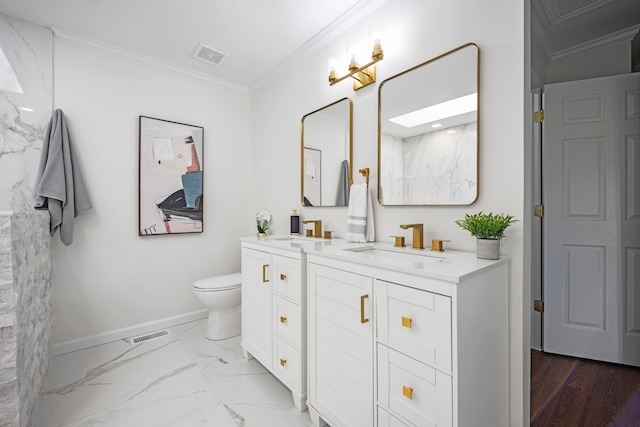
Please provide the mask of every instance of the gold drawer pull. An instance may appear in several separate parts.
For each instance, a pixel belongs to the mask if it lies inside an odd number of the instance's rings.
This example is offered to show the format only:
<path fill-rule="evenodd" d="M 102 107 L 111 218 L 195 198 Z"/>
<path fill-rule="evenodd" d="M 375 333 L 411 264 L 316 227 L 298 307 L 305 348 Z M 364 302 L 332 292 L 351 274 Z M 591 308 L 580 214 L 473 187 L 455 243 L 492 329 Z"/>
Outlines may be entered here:
<path fill-rule="evenodd" d="M 286 322 L 287 318 L 283 316 L 280 316 L 280 322 L 284 324 Z"/>
<path fill-rule="evenodd" d="M 286 364 L 286 360 L 284 359 L 280 359 L 280 365 L 284 367 Z"/>
<path fill-rule="evenodd" d="M 287 276 L 284 274 L 280 274 L 280 280 L 284 281 L 284 279 L 285 281 Z"/>
<path fill-rule="evenodd" d="M 263 279 L 263 283 L 265 283 L 269 282 L 269 281 L 266 276 L 266 269 L 267 269 L 269 265 L 268 264 L 264 264 L 262 268 Z"/>
<path fill-rule="evenodd" d="M 407 328 L 411 328 L 412 323 L 412 319 L 403 316 L 402 319 L 402 326 Z"/>
<path fill-rule="evenodd" d="M 363 324 L 368 322 L 370 320 L 366 318 L 365 317 L 365 312 L 364 314 L 365 309 L 364 302 L 367 297 L 368 299 L 368 295 L 366 294 L 361 296 L 360 306 L 361 310 L 361 323 Z"/>
<path fill-rule="evenodd" d="M 412 399 L 413 388 L 409 387 L 403 385 L 403 394 L 406 398 L 411 399 Z"/>

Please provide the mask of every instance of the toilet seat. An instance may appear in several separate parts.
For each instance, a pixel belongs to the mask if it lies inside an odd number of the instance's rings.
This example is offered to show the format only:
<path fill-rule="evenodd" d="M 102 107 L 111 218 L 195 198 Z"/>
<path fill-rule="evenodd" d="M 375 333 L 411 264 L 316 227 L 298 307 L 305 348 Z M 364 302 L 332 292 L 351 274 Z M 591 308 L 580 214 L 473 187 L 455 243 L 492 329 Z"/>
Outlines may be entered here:
<path fill-rule="evenodd" d="M 193 287 L 195 291 L 204 292 L 213 292 L 237 289 L 240 288 L 241 282 L 241 273 L 235 273 L 226 275 L 210 277 L 193 282 Z"/>

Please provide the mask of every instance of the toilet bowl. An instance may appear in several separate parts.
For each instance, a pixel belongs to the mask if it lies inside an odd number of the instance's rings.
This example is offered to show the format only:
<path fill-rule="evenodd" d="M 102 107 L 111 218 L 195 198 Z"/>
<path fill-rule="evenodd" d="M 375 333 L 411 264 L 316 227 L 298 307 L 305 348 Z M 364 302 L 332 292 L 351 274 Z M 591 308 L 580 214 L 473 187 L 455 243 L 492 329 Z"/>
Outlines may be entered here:
<path fill-rule="evenodd" d="M 193 283 L 193 289 L 196 296 L 201 303 L 209 309 L 208 320 L 205 335 L 206 339 L 215 340 L 226 339 L 240 335 L 240 329 L 241 325 L 240 316 L 240 298 L 241 272 L 227 275 L 211 277 L 199 280 Z"/>

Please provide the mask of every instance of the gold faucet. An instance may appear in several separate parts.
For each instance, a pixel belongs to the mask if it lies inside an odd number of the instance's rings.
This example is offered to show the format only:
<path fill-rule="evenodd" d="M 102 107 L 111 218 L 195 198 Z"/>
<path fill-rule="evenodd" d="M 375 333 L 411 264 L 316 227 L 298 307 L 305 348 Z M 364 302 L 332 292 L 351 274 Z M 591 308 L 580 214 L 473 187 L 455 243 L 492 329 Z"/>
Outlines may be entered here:
<path fill-rule="evenodd" d="M 313 223 L 314 225 L 314 233 L 313 237 L 316 237 L 321 238 L 322 236 L 322 221 L 320 220 L 307 220 L 302 222 L 304 223 L 302 224 Z"/>
<path fill-rule="evenodd" d="M 423 224 L 404 224 L 399 227 L 403 229 L 413 228 L 413 236 L 412 249 L 424 249 Z"/>

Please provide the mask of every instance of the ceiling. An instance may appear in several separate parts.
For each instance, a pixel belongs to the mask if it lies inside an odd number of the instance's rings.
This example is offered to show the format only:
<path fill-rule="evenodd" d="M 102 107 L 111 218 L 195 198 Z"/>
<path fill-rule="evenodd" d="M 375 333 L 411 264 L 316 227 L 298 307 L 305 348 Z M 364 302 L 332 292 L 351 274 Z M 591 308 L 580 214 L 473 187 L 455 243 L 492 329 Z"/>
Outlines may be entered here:
<path fill-rule="evenodd" d="M 53 29 L 58 35 L 85 44 L 99 42 L 102 49 L 122 50 L 126 56 L 137 55 L 168 66 L 207 76 L 250 89 L 258 84 L 272 72 L 301 56 L 307 55 L 318 49 L 386 1 L 382 0 L 230 0 L 34 0 L 0 0 L 0 12 Z M 220 65 L 214 65 L 192 56 L 200 43 L 228 54 Z"/>
<path fill-rule="evenodd" d="M 0 12 L 54 29 L 59 37 L 71 38 L 84 44 L 99 43 L 102 49 L 107 48 L 216 80 L 249 90 L 259 87 L 294 64 L 298 60 L 316 51 L 385 2 L 387 0 L 243 0 L 239 1 L 205 0 L 0 0 Z M 640 0 L 532 0 L 532 37 L 548 63 L 634 34 L 640 27 Z M 192 56 L 200 43 L 228 54 L 220 65 L 214 65 Z"/>

